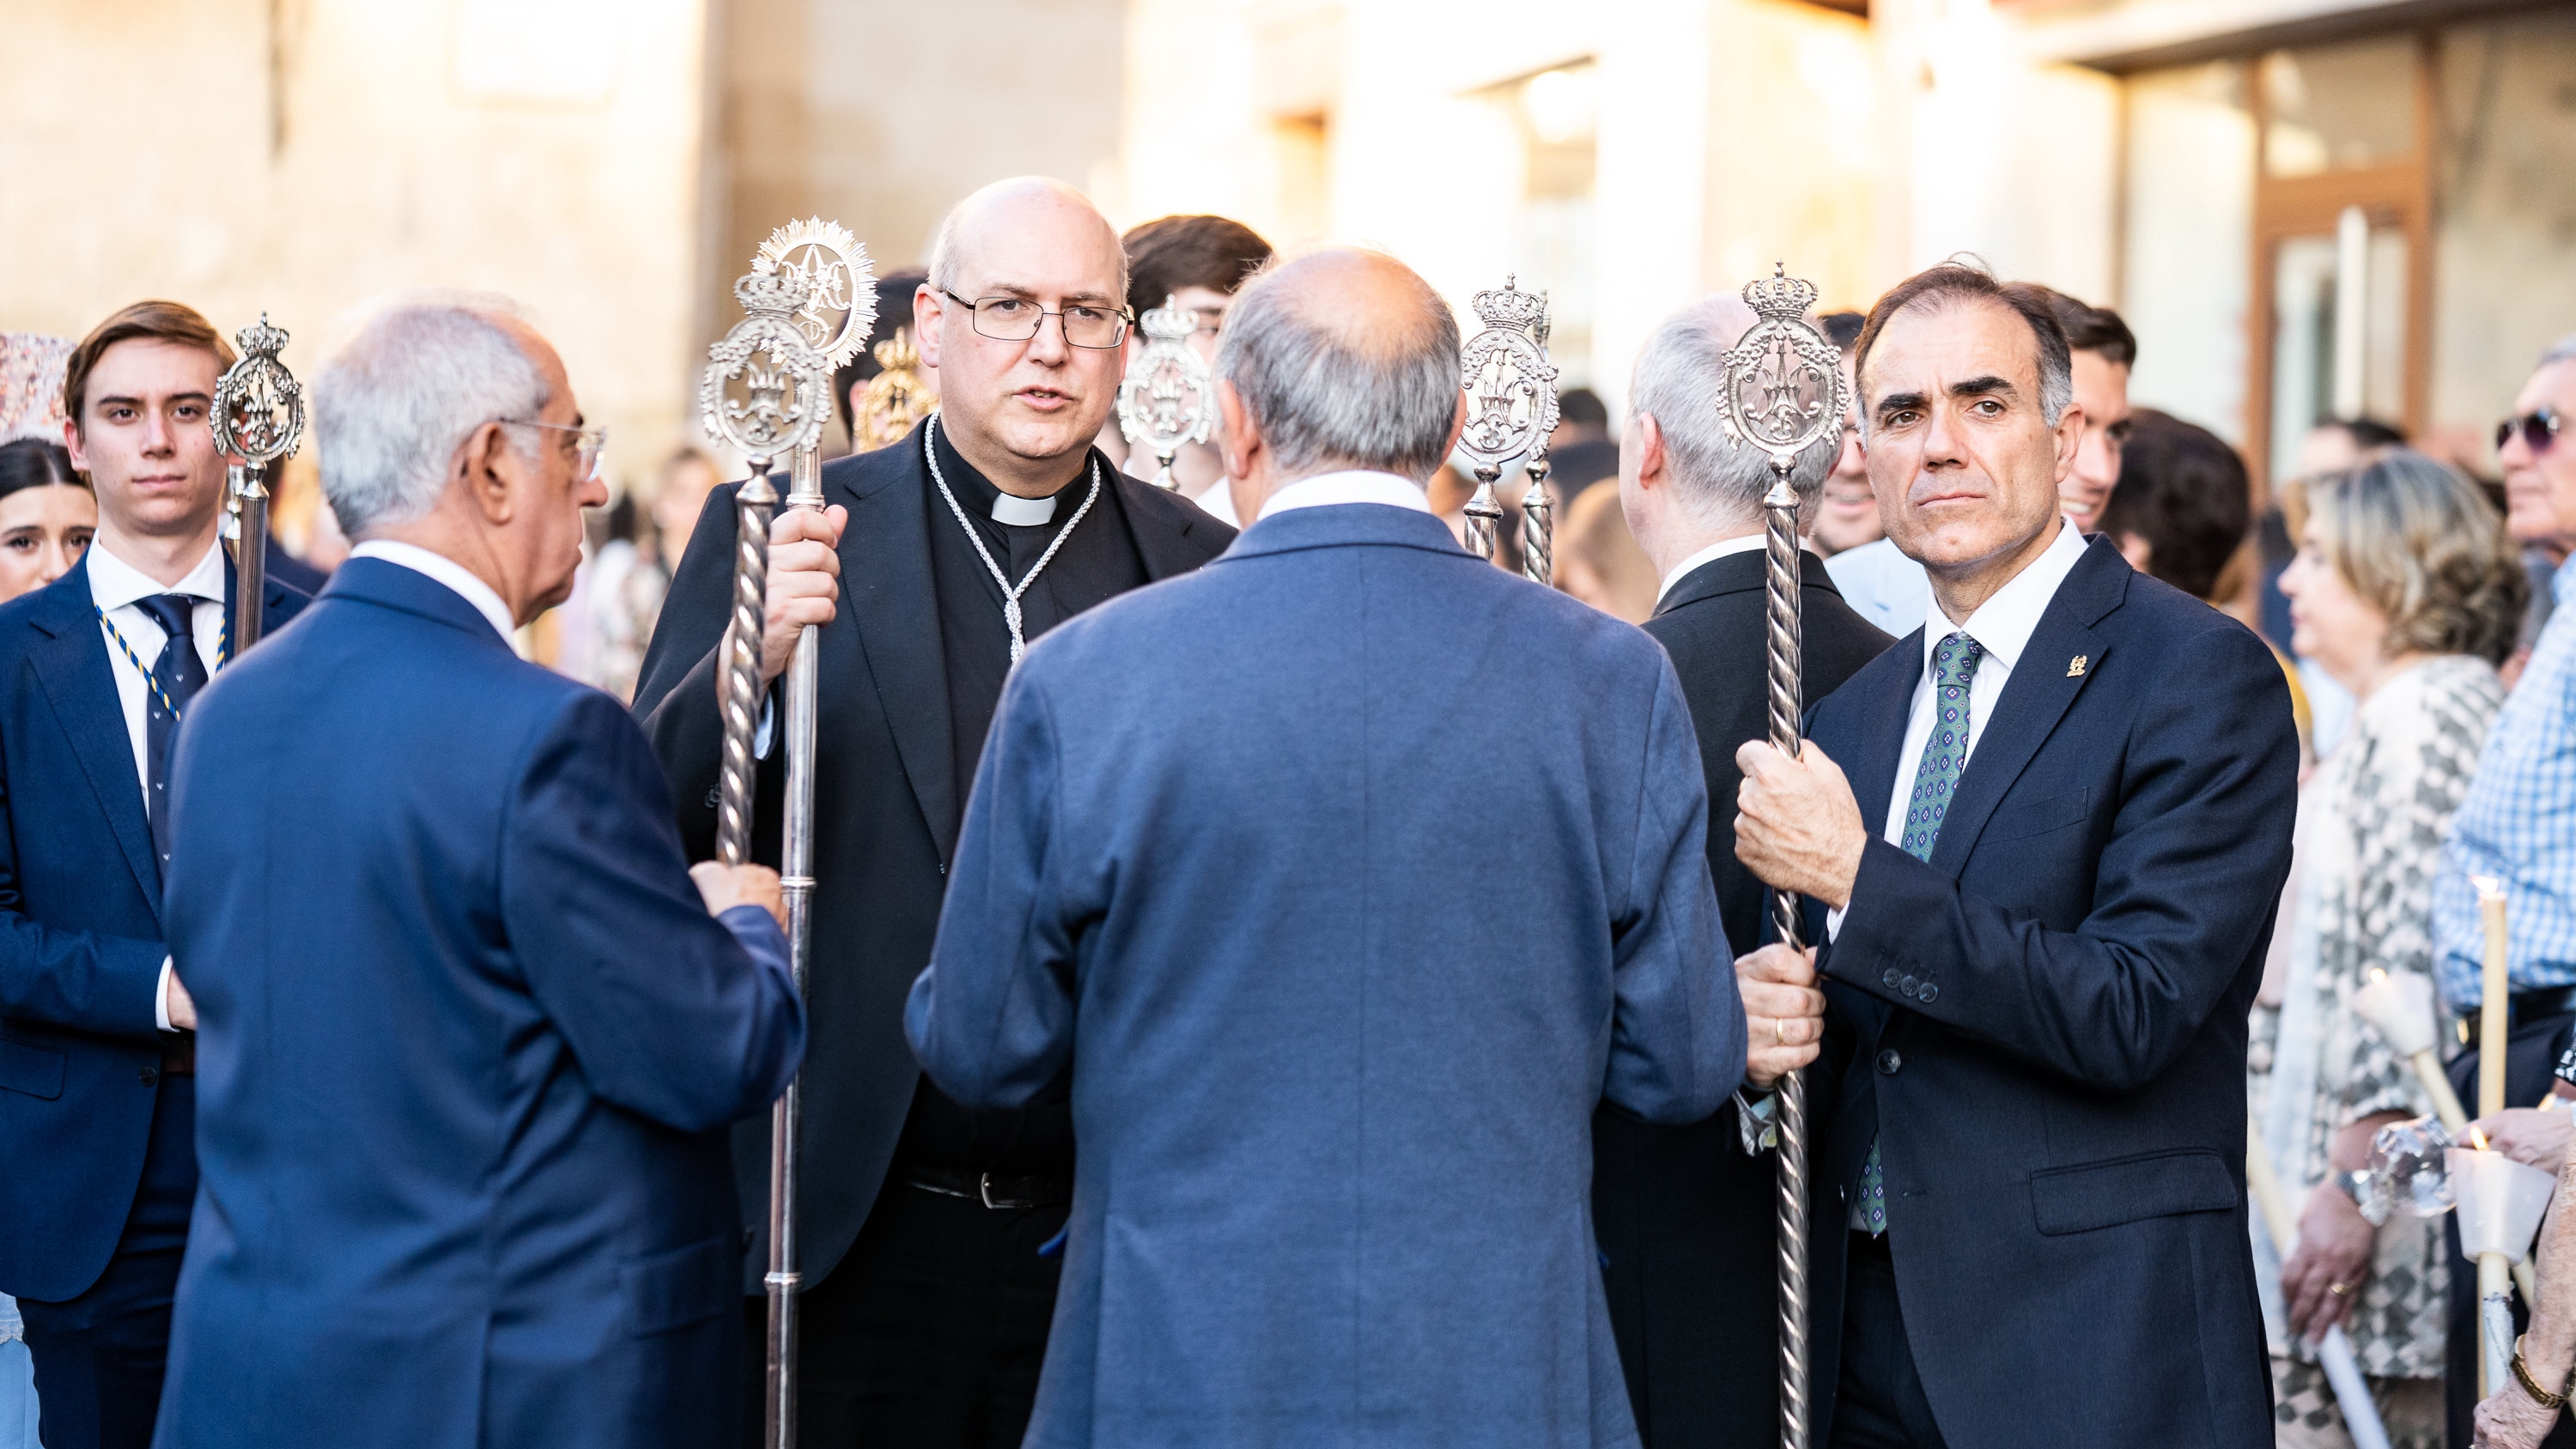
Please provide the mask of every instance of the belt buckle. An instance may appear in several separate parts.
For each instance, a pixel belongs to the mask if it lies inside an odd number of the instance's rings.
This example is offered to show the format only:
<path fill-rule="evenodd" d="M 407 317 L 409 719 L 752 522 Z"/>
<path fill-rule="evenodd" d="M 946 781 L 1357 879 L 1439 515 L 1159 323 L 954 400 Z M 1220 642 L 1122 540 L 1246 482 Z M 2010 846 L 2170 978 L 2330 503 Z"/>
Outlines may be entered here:
<path fill-rule="evenodd" d="M 1035 1206 L 1034 1201 L 1022 1201 L 1004 1198 L 997 1201 L 991 1193 L 991 1174 L 987 1173 L 978 1173 L 978 1186 L 977 1195 L 984 1207 L 990 1210 L 1008 1210 L 1021 1209 Z"/>

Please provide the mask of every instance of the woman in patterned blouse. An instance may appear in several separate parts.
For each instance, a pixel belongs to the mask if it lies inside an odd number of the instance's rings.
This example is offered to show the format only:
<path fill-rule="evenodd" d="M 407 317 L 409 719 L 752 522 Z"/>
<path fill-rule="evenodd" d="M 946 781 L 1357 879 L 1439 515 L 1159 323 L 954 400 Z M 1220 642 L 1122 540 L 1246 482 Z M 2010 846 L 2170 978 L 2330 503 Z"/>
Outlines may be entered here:
<path fill-rule="evenodd" d="M 2301 549 L 2280 582 L 2295 621 L 2294 647 L 2358 697 L 2353 725 L 2303 792 L 2284 967 L 2255 1012 L 2252 1107 L 2281 1180 L 2306 1194 L 2297 1247 L 2281 1271 L 2291 1343 L 2274 1343 L 2280 1445 L 2351 1444 L 2309 1345 L 2337 1323 L 2345 1328 L 2397 1449 L 2441 1444 L 2446 1260 L 2440 1222 L 2401 1216 L 2376 1225 L 2363 1214 L 2352 1184 L 2379 1126 L 2428 1112 L 2431 1105 L 2407 1064 L 2344 1003 L 2374 970 L 2430 973 L 2429 898 L 2446 825 L 2464 793 L 2503 691 L 2493 666 L 2511 646 L 2526 583 L 2493 509 L 2467 479 L 2422 454 L 2393 448 L 2305 486 L 2304 512 L 2290 499 Z"/>

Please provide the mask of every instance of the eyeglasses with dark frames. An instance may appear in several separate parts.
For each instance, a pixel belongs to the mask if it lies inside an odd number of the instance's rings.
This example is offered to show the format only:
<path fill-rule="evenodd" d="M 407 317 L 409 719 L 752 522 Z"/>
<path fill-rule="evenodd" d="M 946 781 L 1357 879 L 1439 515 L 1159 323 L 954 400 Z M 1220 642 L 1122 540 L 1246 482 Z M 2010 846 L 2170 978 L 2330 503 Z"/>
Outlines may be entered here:
<path fill-rule="evenodd" d="M 1068 305 L 1060 311 L 1048 311 L 1031 299 L 1004 295 L 968 299 L 943 286 L 937 290 L 971 312 L 973 330 L 979 335 L 995 340 L 1020 342 L 1034 339 L 1047 317 L 1059 318 L 1068 345 L 1093 350 L 1108 350 L 1122 345 L 1132 320 L 1125 310 L 1085 304 Z"/>
<path fill-rule="evenodd" d="M 2542 407 L 2529 414 L 2506 419 L 2496 426 L 2495 445 L 2500 452 L 2518 429 L 2529 451 L 2536 455 L 2547 452 L 2555 442 L 2564 422 L 2563 417 L 2553 407 Z"/>

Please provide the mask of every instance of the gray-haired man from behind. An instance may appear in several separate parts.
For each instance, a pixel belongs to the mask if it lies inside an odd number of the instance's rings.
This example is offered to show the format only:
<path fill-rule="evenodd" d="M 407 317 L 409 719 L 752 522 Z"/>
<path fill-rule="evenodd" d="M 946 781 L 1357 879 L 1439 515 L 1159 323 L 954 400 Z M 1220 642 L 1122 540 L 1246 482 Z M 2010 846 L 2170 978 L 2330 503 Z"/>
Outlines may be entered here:
<path fill-rule="evenodd" d="M 1822 997 L 1810 988 L 1759 986 L 1740 999 L 1704 861 L 1708 803 L 1681 689 L 1660 649 L 1630 628 L 1465 554 L 1424 499 L 1462 419 L 1455 318 L 1421 278 L 1384 255 L 1339 250 L 1311 255 L 1252 282 L 1231 312 L 1217 362 L 1231 496 L 1252 527 L 1206 570 L 1111 602 L 1041 639 L 1013 675 L 985 750 L 932 963 L 912 990 L 906 1029 L 931 1078 L 964 1105 L 1006 1108 L 1069 1076 L 1079 1156 L 1061 1293 L 1028 1444 L 1038 1446 L 1377 1441 L 1609 1446 L 1636 1442 L 1605 1307 L 1588 1196 L 1593 1111 L 1603 1101 L 1660 1122 L 1706 1119 L 1748 1075 L 1763 1083 L 1811 1058 Z M 1463 884 L 1452 864 L 1463 841 L 1483 857 Z"/>
<path fill-rule="evenodd" d="M 1731 443 L 1713 401 L 1723 391 L 1724 354 L 1756 319 L 1733 292 L 1707 297 L 1670 316 L 1649 339 L 1635 365 L 1621 447 L 1620 498 L 1632 532 L 1665 581 L 1647 629 L 1669 652 L 1688 704 L 1715 816 L 1704 845 L 1727 937 L 1748 951 L 1760 935 L 1765 890 L 1734 854 L 1733 808 L 1741 778 L 1736 749 L 1767 734 L 1765 495 L 1772 479 L 1766 451 Z M 1773 1444 L 1778 1438 L 1778 1377 L 1764 1370 L 1778 1349 L 1774 1159 L 1745 1152 L 1735 1107 L 1704 1123 L 1662 1127 L 1606 1109 L 1596 1115 L 1593 1205 L 1603 1229 L 1604 1276 L 1629 1387 L 1645 1438 L 1658 1449 Z M 1809 702 L 1822 698 L 1894 642 L 1843 600 L 1820 557 L 1801 550 L 1803 676 Z M 1791 482 L 1810 521 L 1840 444 L 1832 437 L 1803 454 Z M 1748 958 L 1742 969 L 1804 986 L 1814 980 L 1806 965 L 1776 948 Z M 1811 1092 L 1811 1117 L 1831 1106 Z"/>

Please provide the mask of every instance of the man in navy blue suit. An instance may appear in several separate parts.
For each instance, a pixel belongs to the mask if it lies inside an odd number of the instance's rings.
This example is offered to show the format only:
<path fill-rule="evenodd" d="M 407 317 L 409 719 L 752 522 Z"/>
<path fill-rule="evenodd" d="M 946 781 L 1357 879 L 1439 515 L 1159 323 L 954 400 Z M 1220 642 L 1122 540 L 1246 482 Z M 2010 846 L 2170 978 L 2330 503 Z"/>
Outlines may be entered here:
<path fill-rule="evenodd" d="M 737 1417 L 737 1212 L 726 1128 L 766 1108 L 797 1066 L 805 1034 L 766 868 L 685 867 L 657 757 L 617 700 L 517 658 L 509 631 L 569 594 L 599 452 L 554 349 L 495 300 L 433 296 L 400 300 L 375 316 L 313 379 L 325 494 L 356 548 L 313 607 L 201 698 L 176 763 L 170 942 L 201 1009 L 200 1194 L 175 1313 L 161 1446 L 698 1446 L 729 1443 Z"/>
<path fill-rule="evenodd" d="M 150 1442 L 162 1383 L 170 1310 L 195 1189 L 192 1005 L 163 945 L 164 874 L 172 859 L 166 804 L 170 747 L 199 690 L 226 666 L 234 582 L 218 533 L 226 467 L 208 426 L 215 381 L 233 355 L 205 318 L 179 303 L 150 301 L 123 308 L 83 339 L 67 361 L 67 446 L 97 492 L 99 528 L 82 561 L 57 581 L 0 609 L 0 1098 L 0 1290 L 18 1296 L 39 1390 L 42 1437 L 49 1449 L 141 1449 Z M 273 579 L 262 604 L 265 627 L 278 629 L 306 600 Z"/>
<path fill-rule="evenodd" d="M 2205 605 L 2130 569 L 2107 540 L 2084 541 L 2061 517 L 2058 494 L 2087 426 L 2072 398 L 2068 342 L 2043 292 L 1948 263 L 1899 284 L 1874 309 L 1855 351 L 1867 461 L 1891 538 L 1929 572 L 1933 622 L 1882 654 L 1813 709 L 1802 759 L 1746 744 L 1736 849 L 1755 875 L 1816 902 L 1831 1029 L 1817 1079 L 1837 1097 L 1814 1167 L 1815 1410 L 1820 1440 L 1835 1446 L 2074 1444 L 2160 1449 L 2269 1443 L 2271 1402 L 2244 1199 L 2246 1021 L 2288 865 L 2298 758 L 2285 681 L 2256 634 Z"/>
<path fill-rule="evenodd" d="M 1056 1311 L 1029 1446 L 1407 1443 L 1635 1445 L 1589 1209 L 1592 1113 L 1601 1102 L 1665 1123 L 1707 1118 L 1750 1069 L 1763 1084 L 1813 1056 L 1823 998 L 1809 986 L 1760 984 L 1740 1002 L 1706 862 L 1706 797 L 1691 717 L 1669 660 L 1646 635 L 1462 552 L 1423 494 L 1463 421 L 1456 322 L 1427 283 L 1383 255 L 1327 251 L 1252 282 L 1232 307 L 1217 364 L 1231 498 L 1253 526 L 1204 570 L 1107 602 L 1040 639 L 1012 676 L 982 756 L 931 966 L 913 987 L 906 1027 L 928 1074 L 968 1107 L 1017 1105 L 1069 1073 L 1079 1156 Z"/>

